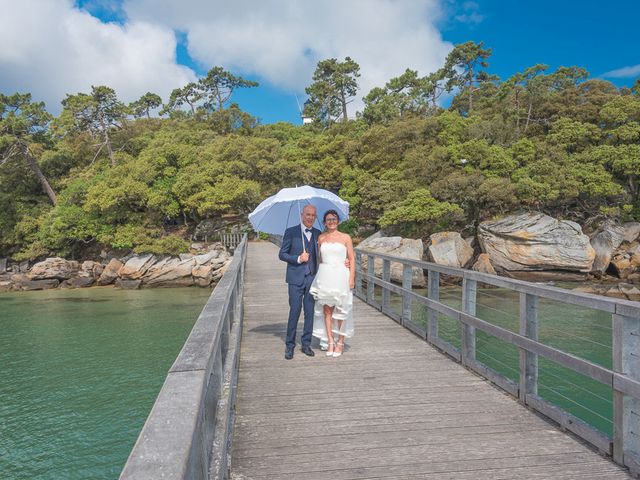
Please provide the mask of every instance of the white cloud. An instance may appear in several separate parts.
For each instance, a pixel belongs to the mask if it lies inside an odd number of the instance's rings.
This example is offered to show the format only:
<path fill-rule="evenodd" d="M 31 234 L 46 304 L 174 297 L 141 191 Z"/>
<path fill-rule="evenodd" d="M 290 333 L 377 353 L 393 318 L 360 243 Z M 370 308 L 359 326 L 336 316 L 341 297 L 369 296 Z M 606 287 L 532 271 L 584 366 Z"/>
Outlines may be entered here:
<path fill-rule="evenodd" d="M 104 23 L 89 14 L 76 8 L 71 0 L 0 0 L 3 22 L 0 32 L 0 92 L 31 91 L 36 99 L 44 99 L 50 111 L 57 112 L 66 93 L 89 92 L 91 85 L 105 84 L 112 87 L 124 101 L 132 101 L 147 91 L 156 92 L 166 99 L 171 90 L 195 79 L 195 72 L 176 63 L 174 30 L 184 32 L 191 57 L 206 70 L 217 64 L 238 74 L 256 76 L 261 82 L 301 94 L 309 83 L 317 62 L 325 58 L 350 56 L 361 65 L 360 92 L 362 96 L 410 67 L 425 75 L 439 68 L 452 45 L 442 39 L 436 25 L 442 14 L 441 0 L 317 0 L 313 2 L 293 0 L 182 0 L 125 0 L 120 9 L 114 7 L 126 20 L 125 24 Z M 91 4 L 104 11 L 109 9 L 109 2 L 94 0 Z"/>
<path fill-rule="evenodd" d="M 452 45 L 444 41 L 434 24 L 442 14 L 439 0 L 317 0 L 313 2 L 287 0 L 237 1 L 187 0 L 178 3 L 172 0 L 126 0 L 123 6 L 129 19 L 163 25 L 186 33 L 190 55 L 207 69 L 214 65 L 220 65 L 232 71 L 246 75 L 255 75 L 275 86 L 300 92 L 310 83 L 312 74 L 318 61 L 327 58 L 343 58 L 350 55 L 361 66 L 361 94 L 365 95 L 373 87 L 382 85 L 408 68 L 416 69 L 423 75 L 439 68 Z"/>
<path fill-rule="evenodd" d="M 601 75 L 602 77 L 611 78 L 630 78 L 640 76 L 640 64 L 632 66 L 627 66 L 607 72 Z"/>
<path fill-rule="evenodd" d="M 120 99 L 128 102 L 138 98 L 148 90 L 157 93 L 166 99 L 171 90 L 195 79 L 195 73 L 187 68 L 176 64 L 175 55 L 176 41 L 172 30 L 166 27 L 145 22 L 132 22 L 123 26 L 112 23 L 106 24 L 86 13 L 75 8 L 69 0 L 24 0 L 17 2 L 10 0 L 0 0 L 0 9 L 3 13 L 3 25 L 0 31 L 0 91 L 4 93 L 31 92 L 35 100 L 44 100 L 49 111 L 57 112 L 61 109 L 60 102 L 67 93 L 89 92 L 92 85 L 107 85 L 115 89 Z"/>

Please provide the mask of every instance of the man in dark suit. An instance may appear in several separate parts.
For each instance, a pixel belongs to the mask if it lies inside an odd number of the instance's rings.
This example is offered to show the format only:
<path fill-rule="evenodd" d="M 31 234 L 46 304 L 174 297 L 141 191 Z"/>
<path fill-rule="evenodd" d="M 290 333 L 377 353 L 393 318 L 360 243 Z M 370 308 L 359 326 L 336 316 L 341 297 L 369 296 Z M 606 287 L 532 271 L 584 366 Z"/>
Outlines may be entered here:
<path fill-rule="evenodd" d="M 285 359 L 289 360 L 293 357 L 296 340 L 296 331 L 299 317 L 302 309 L 304 310 L 304 316 L 303 333 L 301 337 L 302 352 L 309 356 L 314 356 L 314 352 L 310 346 L 312 338 L 314 307 L 314 299 L 309 290 L 318 268 L 318 237 L 322 232 L 313 226 L 316 218 L 316 208 L 312 205 L 306 205 L 301 214 L 301 224 L 289 228 L 285 231 L 279 254 L 279 259 L 287 262 L 286 279 L 288 286 L 289 304 L 290 308 L 287 326 Z"/>

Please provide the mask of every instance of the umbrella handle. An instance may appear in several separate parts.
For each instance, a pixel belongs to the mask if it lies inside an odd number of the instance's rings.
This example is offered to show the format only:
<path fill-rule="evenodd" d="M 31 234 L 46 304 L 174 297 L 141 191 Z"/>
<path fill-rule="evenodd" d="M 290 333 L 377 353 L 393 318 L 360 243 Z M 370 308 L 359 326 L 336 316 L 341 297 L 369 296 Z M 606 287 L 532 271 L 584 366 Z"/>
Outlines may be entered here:
<path fill-rule="evenodd" d="M 304 239 L 304 233 L 301 228 L 301 237 L 303 249 L 303 253 L 306 253 L 306 249 Z M 299 217 L 301 217 L 300 204 L 299 200 L 296 200 L 297 208 L 298 206 Z"/>

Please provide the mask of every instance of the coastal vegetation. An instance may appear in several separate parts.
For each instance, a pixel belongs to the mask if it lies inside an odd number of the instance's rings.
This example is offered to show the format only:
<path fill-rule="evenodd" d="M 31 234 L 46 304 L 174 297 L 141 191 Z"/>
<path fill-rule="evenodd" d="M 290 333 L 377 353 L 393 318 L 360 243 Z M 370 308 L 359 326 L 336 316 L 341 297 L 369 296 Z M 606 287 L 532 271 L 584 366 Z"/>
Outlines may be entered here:
<path fill-rule="evenodd" d="M 545 65 L 535 65 L 502 80 L 491 73 L 491 50 L 471 41 L 453 48 L 441 69 L 423 77 L 411 69 L 364 94 L 364 109 L 354 117 L 349 105 L 358 90 L 359 67 L 355 59 L 327 59 L 319 63 L 309 88 L 305 113 L 315 121 L 300 127 L 285 122 L 265 125 L 232 102 L 236 89 L 256 87 L 255 83 L 215 66 L 199 81 L 174 90 L 165 102 L 151 91 L 127 106 L 109 86 L 94 86 L 90 92 L 70 94 L 62 101 L 62 111 L 56 118 L 27 93 L 0 94 L 0 256 L 29 261 L 53 255 L 78 258 L 98 249 L 126 249 L 139 253 L 176 254 L 187 251 L 192 233 L 203 220 L 248 213 L 266 196 L 287 185 L 310 184 L 334 191 L 351 203 L 352 218 L 342 227 L 352 233 L 380 228 L 418 238 L 447 228 L 474 235 L 481 221 L 515 211 L 534 210 L 581 223 L 598 218 L 640 221 L 640 79 L 632 89 L 591 77 L 584 68 L 573 66 L 551 70 Z"/>

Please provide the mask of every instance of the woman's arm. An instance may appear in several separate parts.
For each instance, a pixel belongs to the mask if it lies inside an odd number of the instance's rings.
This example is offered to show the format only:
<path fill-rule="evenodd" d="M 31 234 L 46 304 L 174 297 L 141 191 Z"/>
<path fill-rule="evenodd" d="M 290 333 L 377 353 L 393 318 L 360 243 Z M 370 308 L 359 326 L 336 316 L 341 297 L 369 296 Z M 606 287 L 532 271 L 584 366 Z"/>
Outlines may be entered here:
<path fill-rule="evenodd" d="M 350 264 L 349 267 L 350 274 L 349 279 L 349 283 L 350 289 L 355 289 L 355 257 L 353 245 L 351 237 L 348 235 L 346 235 L 347 258 L 348 258 Z"/>

